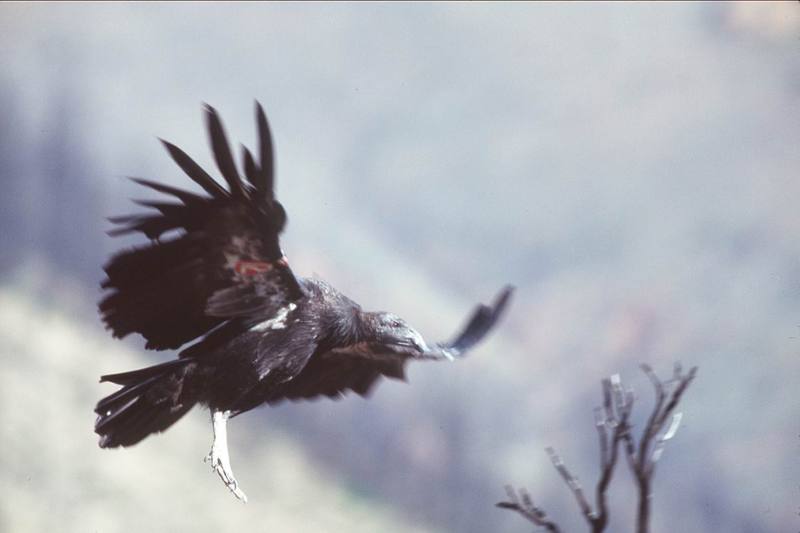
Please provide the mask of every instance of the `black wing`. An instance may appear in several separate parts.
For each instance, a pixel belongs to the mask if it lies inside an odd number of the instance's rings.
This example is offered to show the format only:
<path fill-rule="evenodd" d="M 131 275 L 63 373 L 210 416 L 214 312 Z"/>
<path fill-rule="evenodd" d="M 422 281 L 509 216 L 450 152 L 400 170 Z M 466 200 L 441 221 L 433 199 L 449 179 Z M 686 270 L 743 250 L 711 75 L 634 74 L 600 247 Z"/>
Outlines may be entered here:
<path fill-rule="evenodd" d="M 108 233 L 115 236 L 139 231 L 151 239 L 151 244 L 118 253 L 105 267 L 107 278 L 102 285 L 111 292 L 98 304 L 103 320 L 117 338 L 137 331 L 146 338 L 147 348 L 160 349 L 176 348 L 206 333 L 228 319 L 240 317 L 268 317 L 289 303 L 303 297 L 303 290 L 283 257 L 279 244 L 279 235 L 286 222 L 285 210 L 274 197 L 273 152 L 268 123 L 260 104 L 256 104 L 260 163 L 245 148 L 243 155 L 246 183 L 239 175 L 217 112 L 208 105 L 205 109 L 211 144 L 217 165 L 228 187 L 224 188 L 183 151 L 171 143 L 162 141 L 174 161 L 207 194 L 198 194 L 142 179 L 133 179 L 138 183 L 172 197 L 167 201 L 141 201 L 136 203 L 155 210 L 146 214 L 111 218 L 119 226 Z"/>
<path fill-rule="evenodd" d="M 407 347 L 391 347 L 372 342 L 363 342 L 314 355 L 300 373 L 277 394 L 273 401 L 275 403 L 285 398 L 294 399 L 307 399 L 322 395 L 337 399 L 351 390 L 362 396 L 367 396 L 382 377 L 405 380 L 405 364 L 410 360 L 452 360 L 463 356 L 483 339 L 494 326 L 506 308 L 514 288 L 507 286 L 500 292 L 491 306 L 481 304 L 474 311 L 464 327 L 451 342 L 435 344 L 420 351 Z"/>
<path fill-rule="evenodd" d="M 324 396 L 335 399 L 342 397 L 349 391 L 353 391 L 362 396 L 368 396 L 382 377 L 387 377 L 405 381 L 405 364 L 408 358 L 395 355 L 385 359 L 367 359 L 357 348 L 352 350 L 342 349 L 313 356 L 299 374 L 297 375 L 283 387 L 275 391 L 270 403 L 278 403 L 284 399 L 298 400 Z"/>

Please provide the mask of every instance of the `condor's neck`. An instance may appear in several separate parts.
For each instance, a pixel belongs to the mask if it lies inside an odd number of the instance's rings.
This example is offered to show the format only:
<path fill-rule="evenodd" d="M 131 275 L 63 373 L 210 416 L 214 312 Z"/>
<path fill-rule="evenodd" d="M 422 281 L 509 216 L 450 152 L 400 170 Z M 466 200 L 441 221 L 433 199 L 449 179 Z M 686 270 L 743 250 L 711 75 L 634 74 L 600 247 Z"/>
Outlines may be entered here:
<path fill-rule="evenodd" d="M 376 336 L 378 317 L 376 312 L 366 312 L 360 309 L 358 309 L 355 314 L 355 330 L 356 342 L 367 342 L 375 340 Z"/>
<path fill-rule="evenodd" d="M 349 308 L 339 309 L 331 316 L 327 320 L 326 334 L 323 340 L 323 345 L 328 345 L 332 348 L 349 346 L 361 342 L 369 340 L 373 337 L 374 326 L 372 325 L 374 321 L 370 313 L 363 312 L 359 307 L 350 307 Z"/>

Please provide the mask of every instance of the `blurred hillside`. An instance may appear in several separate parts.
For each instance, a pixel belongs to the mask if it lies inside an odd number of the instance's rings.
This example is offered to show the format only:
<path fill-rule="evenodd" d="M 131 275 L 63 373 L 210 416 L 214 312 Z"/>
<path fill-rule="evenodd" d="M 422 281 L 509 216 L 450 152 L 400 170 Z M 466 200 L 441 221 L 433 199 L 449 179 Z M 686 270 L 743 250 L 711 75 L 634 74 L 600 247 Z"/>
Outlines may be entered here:
<path fill-rule="evenodd" d="M 384 503 L 343 486 L 335 474 L 306 453 L 297 439 L 276 428 L 249 445 L 238 422 L 231 424 L 232 461 L 258 503 L 246 506 L 234 499 L 202 460 L 211 444 L 208 416 L 196 409 L 171 431 L 175 439 L 152 438 L 133 449 L 104 451 L 97 447 L 90 415 L 100 386 L 87 386 L 87 378 L 97 374 L 105 357 L 126 368 L 142 365 L 142 357 L 69 315 L 18 290 L 0 290 L 0 362 L 5 370 L 0 376 L 0 440 L 5 444 L 0 459 L 0 495 L 0 531 L 91 531 L 114 532 L 143 531 L 216 531 L 234 529 L 276 531 L 434 532 L 433 528 L 418 526 Z M 30 335 L 32 323 L 46 331 L 46 335 Z"/>
<path fill-rule="evenodd" d="M 584 526 L 542 449 L 553 444 L 584 482 L 594 479 L 597 453 L 591 410 L 599 398 L 599 378 L 617 372 L 640 392 L 639 416 L 647 410 L 650 388 L 636 366 L 645 360 L 663 374 L 676 359 L 701 370 L 684 401 L 684 426 L 665 452 L 656 480 L 655 531 L 792 531 L 798 529 L 800 334 L 800 198 L 798 12 L 795 4 L 400 4 L 18 4 L 0 4 L 0 184 L 1 375 L 1 440 L 18 453 L 1 455 L 0 531 L 115 531 L 241 527 L 282 531 L 527 531 L 518 517 L 493 509 L 505 483 L 528 486 L 541 504 L 571 532 Z M 233 465 L 252 502 L 236 505 L 201 462 L 212 437 L 203 412 L 195 412 L 169 432 L 122 453 L 100 451 L 91 432 L 92 406 L 110 388 L 96 384 L 97 375 L 151 364 L 174 354 L 144 354 L 140 340 L 111 341 L 93 312 L 107 255 L 137 241 L 104 237 L 104 217 L 136 209 L 128 200 L 148 195 L 122 178 L 131 174 L 188 186 L 154 137 L 172 140 L 213 171 L 201 119 L 201 101 L 219 108 L 232 141 L 253 141 L 252 98 L 263 101 L 275 132 L 279 194 L 291 218 L 283 244 L 297 274 L 322 276 L 368 309 L 392 309 L 435 340 L 452 334 L 472 305 L 510 281 L 518 287 L 509 315 L 496 333 L 465 362 L 412 366 L 408 383 L 383 382 L 372 398 L 295 404 L 248 413 L 231 423 Z M 613 531 L 626 531 L 632 511 L 625 473 L 611 492 Z"/>

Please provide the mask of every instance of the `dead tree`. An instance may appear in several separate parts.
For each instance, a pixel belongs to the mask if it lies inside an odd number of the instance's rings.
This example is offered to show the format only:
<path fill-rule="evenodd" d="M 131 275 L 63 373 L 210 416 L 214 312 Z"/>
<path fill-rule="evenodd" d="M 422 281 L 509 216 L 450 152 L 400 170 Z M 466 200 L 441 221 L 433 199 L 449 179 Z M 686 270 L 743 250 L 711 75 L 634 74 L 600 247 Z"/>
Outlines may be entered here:
<path fill-rule="evenodd" d="M 696 375 L 697 367 L 692 368 L 685 374 L 680 364 L 675 364 L 672 378 L 666 381 L 660 380 L 649 365 L 640 366 L 654 387 L 655 400 L 653 409 L 639 438 L 637 447 L 630 422 L 634 401 L 633 389 L 624 388 L 618 374 L 602 380 L 603 405 L 595 409 L 595 424 L 599 440 L 601 473 L 596 486 L 594 508 L 590 503 L 578 479 L 573 475 L 552 447 L 546 449 L 552 463 L 571 491 L 592 533 L 603 532 L 608 524 L 609 514 L 606 494 L 620 455 L 624 455 L 637 485 L 638 505 L 636 524 L 636 533 L 648 533 L 652 495 L 652 486 L 656 464 L 663 452 L 665 443 L 676 434 L 682 418 L 682 413 L 674 412 L 684 393 Z M 497 503 L 498 507 L 515 511 L 532 523 L 554 533 L 561 533 L 558 525 L 547 517 L 546 513 L 534 503 L 528 492 L 524 488 L 517 491 L 507 486 L 508 501 Z"/>

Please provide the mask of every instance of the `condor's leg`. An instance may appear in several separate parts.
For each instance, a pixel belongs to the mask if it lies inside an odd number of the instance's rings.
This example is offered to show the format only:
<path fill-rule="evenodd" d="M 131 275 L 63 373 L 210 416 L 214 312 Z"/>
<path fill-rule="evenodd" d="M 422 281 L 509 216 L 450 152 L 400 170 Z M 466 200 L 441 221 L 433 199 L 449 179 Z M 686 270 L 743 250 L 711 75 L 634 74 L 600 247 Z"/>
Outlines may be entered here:
<path fill-rule="evenodd" d="M 206 462 L 210 462 L 212 468 L 233 494 L 240 500 L 246 503 L 247 498 L 244 492 L 239 488 L 238 483 L 234 476 L 230 462 L 227 441 L 226 423 L 230 415 L 230 411 L 218 411 L 212 410 L 211 415 L 212 419 L 213 435 L 214 437 L 211 450 L 204 460 Z"/>

